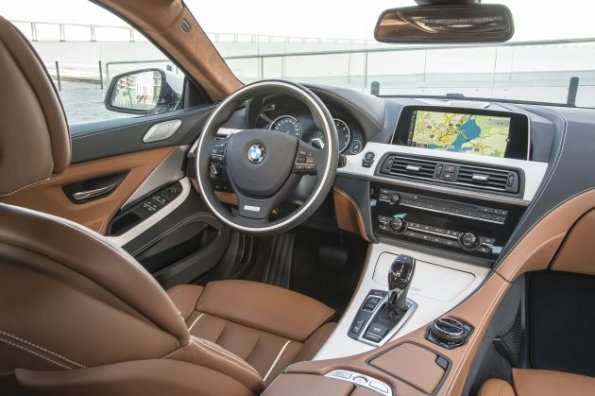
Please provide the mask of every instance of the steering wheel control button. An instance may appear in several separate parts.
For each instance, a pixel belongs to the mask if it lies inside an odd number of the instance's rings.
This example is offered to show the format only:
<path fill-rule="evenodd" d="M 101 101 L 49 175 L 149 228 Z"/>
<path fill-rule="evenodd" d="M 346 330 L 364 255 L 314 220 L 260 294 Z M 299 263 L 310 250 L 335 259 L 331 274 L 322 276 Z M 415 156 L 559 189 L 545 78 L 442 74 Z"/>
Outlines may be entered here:
<path fill-rule="evenodd" d="M 212 161 L 219 162 L 224 162 L 225 156 L 225 154 L 226 142 L 218 142 L 213 145 L 213 146 L 211 150 L 211 154 L 210 156 Z"/>
<path fill-rule="evenodd" d="M 428 333 L 426 338 L 430 341 L 446 349 L 452 349 L 464 344 L 472 331 L 472 327 L 465 323 L 457 319 L 450 317 L 442 317 L 435 320 L 429 328 Z"/>
<path fill-rule="evenodd" d="M 316 174 L 316 162 L 315 157 L 313 153 L 305 150 L 299 150 L 295 160 L 294 167 L 294 173 L 299 174 Z"/>
<path fill-rule="evenodd" d="M 373 164 L 376 156 L 374 152 L 366 152 L 362 161 L 362 166 L 366 168 L 370 168 Z"/>

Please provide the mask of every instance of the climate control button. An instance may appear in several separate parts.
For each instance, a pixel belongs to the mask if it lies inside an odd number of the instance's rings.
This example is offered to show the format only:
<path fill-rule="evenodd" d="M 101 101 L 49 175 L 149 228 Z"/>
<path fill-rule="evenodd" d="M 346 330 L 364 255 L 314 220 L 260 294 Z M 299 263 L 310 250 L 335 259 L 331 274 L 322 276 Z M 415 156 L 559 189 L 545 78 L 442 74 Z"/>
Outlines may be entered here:
<path fill-rule="evenodd" d="M 405 231 L 407 227 L 407 222 L 399 218 L 394 218 L 390 220 L 389 225 L 394 232 L 396 232 L 400 233 Z"/>
<path fill-rule="evenodd" d="M 461 239 L 461 243 L 465 248 L 470 249 L 475 249 L 479 244 L 479 237 L 475 234 L 471 232 L 467 232 L 462 235 Z"/>

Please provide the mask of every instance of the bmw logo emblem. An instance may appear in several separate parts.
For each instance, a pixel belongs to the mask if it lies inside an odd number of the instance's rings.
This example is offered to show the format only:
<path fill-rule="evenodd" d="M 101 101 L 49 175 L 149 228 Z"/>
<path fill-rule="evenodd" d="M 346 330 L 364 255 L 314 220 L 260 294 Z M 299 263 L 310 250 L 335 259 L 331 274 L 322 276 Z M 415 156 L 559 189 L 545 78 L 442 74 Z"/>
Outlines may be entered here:
<path fill-rule="evenodd" d="M 265 151 L 264 147 L 260 144 L 254 144 L 249 148 L 248 153 L 248 158 L 251 163 L 256 164 L 262 162 L 265 156 Z"/>

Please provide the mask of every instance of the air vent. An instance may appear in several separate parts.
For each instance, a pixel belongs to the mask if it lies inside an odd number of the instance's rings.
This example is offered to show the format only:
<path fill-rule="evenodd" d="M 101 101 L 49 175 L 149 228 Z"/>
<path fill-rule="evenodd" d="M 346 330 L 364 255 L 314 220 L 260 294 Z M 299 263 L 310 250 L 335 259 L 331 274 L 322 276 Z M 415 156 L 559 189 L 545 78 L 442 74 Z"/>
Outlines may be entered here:
<path fill-rule="evenodd" d="M 393 176 L 398 176 L 432 180 L 437 166 L 437 161 L 430 160 L 398 155 L 391 155 L 385 160 L 380 173 Z"/>
<path fill-rule="evenodd" d="M 421 157 L 397 154 L 390 154 L 385 158 L 379 173 L 388 176 L 425 180 L 468 188 L 477 190 L 518 194 L 521 184 L 520 172 L 513 170 L 447 162 Z"/>
<path fill-rule="evenodd" d="M 513 171 L 491 168 L 470 166 L 466 165 L 460 165 L 458 171 L 456 179 L 457 184 L 462 185 L 471 186 L 475 188 L 496 191 L 517 193 L 519 188 L 519 177 L 517 172 Z"/>

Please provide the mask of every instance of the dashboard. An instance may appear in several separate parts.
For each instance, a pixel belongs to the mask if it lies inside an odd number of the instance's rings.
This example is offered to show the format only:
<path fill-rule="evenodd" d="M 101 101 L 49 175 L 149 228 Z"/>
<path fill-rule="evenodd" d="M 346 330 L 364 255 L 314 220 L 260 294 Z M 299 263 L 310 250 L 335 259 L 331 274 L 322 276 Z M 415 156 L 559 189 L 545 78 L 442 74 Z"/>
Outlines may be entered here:
<path fill-rule="evenodd" d="M 371 242 L 424 250 L 465 262 L 482 264 L 490 267 L 496 265 L 537 222 L 553 208 L 573 196 L 595 186 L 595 170 L 585 166 L 585 159 L 595 155 L 595 110 L 587 109 L 443 98 L 381 98 L 337 87 L 308 86 L 325 103 L 333 116 L 345 161 L 337 170 L 335 189 L 345 194 L 355 210 L 351 212 L 327 212 L 313 217 L 311 226 L 319 226 L 321 216 L 333 216 L 332 222 L 339 230 L 357 233 Z M 308 111 L 290 98 L 272 96 L 249 103 L 237 112 L 222 129 L 230 131 L 251 128 L 272 129 L 294 134 L 312 145 L 324 144 Z M 351 220 L 342 222 L 340 218 L 354 214 Z"/>

